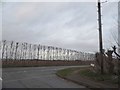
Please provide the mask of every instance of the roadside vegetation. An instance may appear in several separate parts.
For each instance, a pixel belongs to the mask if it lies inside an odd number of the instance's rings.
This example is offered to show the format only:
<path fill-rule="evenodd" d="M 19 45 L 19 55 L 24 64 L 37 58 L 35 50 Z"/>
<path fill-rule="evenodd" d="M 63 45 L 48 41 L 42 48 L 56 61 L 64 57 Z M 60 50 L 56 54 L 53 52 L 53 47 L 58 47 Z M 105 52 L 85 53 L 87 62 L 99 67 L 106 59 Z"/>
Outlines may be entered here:
<path fill-rule="evenodd" d="M 63 69 L 58 71 L 57 74 L 58 75 L 62 77 L 65 77 L 72 74 L 74 71 L 80 69 L 78 68 L 66 68 L 68 69 Z"/>
<path fill-rule="evenodd" d="M 93 72 L 91 69 L 86 69 L 79 71 L 79 75 L 85 77 L 87 77 L 92 80 L 99 81 L 107 82 L 115 84 L 118 84 L 118 79 L 117 75 L 109 74 L 105 74 L 101 75 L 103 74 Z"/>
<path fill-rule="evenodd" d="M 77 67 L 73 68 L 69 68 L 61 70 L 59 70 L 56 74 L 61 77 L 63 78 L 67 78 L 68 77 L 76 74 L 77 75 L 80 77 L 91 80 L 92 81 L 96 83 L 97 82 L 103 84 L 117 85 L 118 83 L 118 79 L 117 75 L 109 74 L 102 74 L 104 75 L 97 73 L 93 72 L 92 68 L 91 67 L 87 67 L 81 68 L 82 67 L 76 68 Z M 71 78 L 74 79 L 74 78 L 75 77 Z"/>

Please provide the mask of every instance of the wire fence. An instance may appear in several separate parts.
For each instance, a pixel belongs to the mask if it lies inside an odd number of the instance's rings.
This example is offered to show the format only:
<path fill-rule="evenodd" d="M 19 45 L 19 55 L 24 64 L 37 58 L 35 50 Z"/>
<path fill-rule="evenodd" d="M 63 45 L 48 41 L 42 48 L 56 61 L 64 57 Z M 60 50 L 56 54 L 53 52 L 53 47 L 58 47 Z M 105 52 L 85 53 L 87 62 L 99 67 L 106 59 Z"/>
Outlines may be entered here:
<path fill-rule="evenodd" d="M 74 50 L 61 48 L 52 46 L 48 46 L 37 44 L 29 44 L 25 42 L 21 43 L 20 42 L 8 41 L 4 40 L 0 42 L 0 49 L 1 57 L 3 61 L 6 60 L 93 60 L 95 59 L 95 55 L 91 53 L 86 53 Z"/>

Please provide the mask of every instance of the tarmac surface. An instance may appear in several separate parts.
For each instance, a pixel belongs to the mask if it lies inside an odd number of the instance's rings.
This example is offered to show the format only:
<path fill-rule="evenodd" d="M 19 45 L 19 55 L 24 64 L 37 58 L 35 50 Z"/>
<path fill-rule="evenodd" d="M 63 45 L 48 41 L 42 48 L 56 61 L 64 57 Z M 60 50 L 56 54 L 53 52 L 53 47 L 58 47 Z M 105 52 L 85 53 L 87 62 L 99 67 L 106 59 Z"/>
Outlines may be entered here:
<path fill-rule="evenodd" d="M 2 88 L 85 88 L 87 87 L 71 82 L 72 81 L 68 81 L 59 77 L 55 74 L 58 70 L 72 67 L 77 67 L 75 66 L 51 66 L 49 67 L 25 67 L 9 68 L 3 68 L 2 73 Z M 86 67 L 84 66 L 78 66 L 81 67 Z"/>

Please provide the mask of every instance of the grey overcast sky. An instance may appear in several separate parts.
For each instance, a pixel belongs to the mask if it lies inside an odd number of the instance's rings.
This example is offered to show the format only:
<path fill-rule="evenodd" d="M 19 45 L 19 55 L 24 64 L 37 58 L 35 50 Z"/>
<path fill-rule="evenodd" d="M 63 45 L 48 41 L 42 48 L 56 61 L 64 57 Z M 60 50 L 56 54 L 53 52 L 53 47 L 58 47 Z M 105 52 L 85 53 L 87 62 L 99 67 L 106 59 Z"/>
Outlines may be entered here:
<path fill-rule="evenodd" d="M 97 6 L 96 2 L 15 2 L 18 0 L 13 0 L 14 2 L 7 2 L 10 0 L 6 0 L 6 2 L 2 2 L 2 39 L 8 40 L 11 41 L 11 40 L 21 42 L 26 42 L 35 44 L 50 45 L 64 48 L 77 50 L 87 52 L 96 52 L 99 50 L 98 47 L 99 46 L 98 41 L 98 35 L 97 14 Z M 104 48 L 108 50 L 111 46 L 115 44 L 115 42 L 112 36 L 117 36 L 117 11 L 118 9 L 117 2 L 108 2 L 111 0 L 107 0 L 109 1 L 106 3 L 102 3 L 102 13 L 103 33 Z M 119 1 L 117 0 L 112 0 L 115 1 Z"/>

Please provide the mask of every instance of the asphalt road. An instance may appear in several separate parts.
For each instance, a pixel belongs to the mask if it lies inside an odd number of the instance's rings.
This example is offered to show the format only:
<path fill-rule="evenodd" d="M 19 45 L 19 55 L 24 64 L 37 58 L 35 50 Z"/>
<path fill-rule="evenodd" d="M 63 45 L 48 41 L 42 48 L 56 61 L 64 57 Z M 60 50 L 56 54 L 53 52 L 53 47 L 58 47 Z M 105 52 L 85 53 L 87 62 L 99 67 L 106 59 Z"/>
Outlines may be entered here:
<path fill-rule="evenodd" d="M 57 74 L 55 74 L 57 70 L 58 70 L 62 69 L 67 68 L 72 66 L 52 66 L 50 67 L 30 67 L 14 68 L 3 68 L 2 75 L 2 87 L 5 88 L 85 88 L 84 86 L 80 85 L 74 83 L 63 79 L 57 76 L 55 75 Z M 74 67 L 73 65 L 72 67 Z"/>

